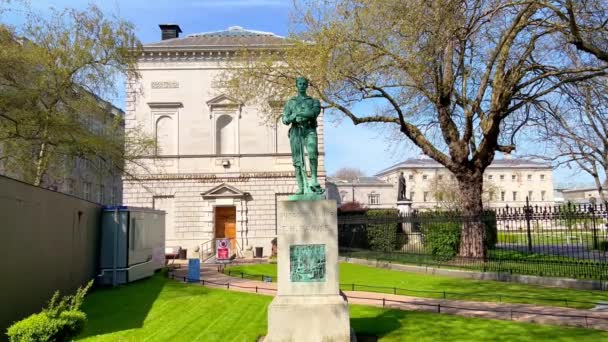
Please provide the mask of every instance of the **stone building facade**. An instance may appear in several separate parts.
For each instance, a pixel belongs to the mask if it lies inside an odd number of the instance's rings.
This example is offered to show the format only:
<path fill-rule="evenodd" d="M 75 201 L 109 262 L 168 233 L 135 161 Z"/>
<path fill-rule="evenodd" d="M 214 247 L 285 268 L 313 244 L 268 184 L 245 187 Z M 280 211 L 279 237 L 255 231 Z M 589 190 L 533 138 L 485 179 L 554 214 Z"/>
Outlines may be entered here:
<path fill-rule="evenodd" d="M 456 181 L 453 175 L 444 167 L 435 161 L 425 157 L 414 159 L 408 159 L 387 168 L 379 172 L 373 177 L 364 177 L 350 182 L 332 179 L 330 186 L 335 199 L 342 203 L 354 200 L 370 208 L 396 208 L 399 174 L 403 172 L 407 185 L 407 197 L 413 201 L 412 207 L 416 209 L 427 209 L 449 207 L 458 197 Z M 484 177 L 484 205 L 488 207 L 516 207 L 525 205 L 527 196 L 531 205 L 554 205 L 554 199 L 552 167 L 548 164 L 520 159 L 496 159 L 486 170 Z"/>
<path fill-rule="evenodd" d="M 276 204 L 296 190 L 288 137 L 288 128 L 279 121 L 268 123 L 260 108 L 233 100 L 215 86 L 223 71 L 234 66 L 230 60 L 236 51 L 245 47 L 256 49 L 274 49 L 285 43 L 285 39 L 271 33 L 247 30 L 240 27 L 232 27 L 223 31 L 194 34 L 179 38 L 181 30 L 178 25 L 161 25 L 163 41 L 146 45 L 138 64 L 141 77 L 128 85 L 126 120 L 126 129 L 142 129 L 156 137 L 157 148 L 154 154 L 143 158 L 145 172 L 140 169 L 137 182 L 124 180 L 124 203 L 128 205 L 154 208 L 166 211 L 166 246 L 178 246 L 188 249 L 188 257 L 197 257 L 214 238 L 231 238 L 233 247 L 238 254 L 249 247 L 263 247 L 264 255 L 270 255 L 272 239 L 276 236 Z M 318 119 L 319 157 L 319 182 L 324 186 L 325 181 L 323 125 L 322 113 Z M 274 106 L 277 117 L 282 112 L 282 105 Z"/>
<path fill-rule="evenodd" d="M 92 202 L 104 205 L 117 205 L 122 203 L 122 182 L 121 171 L 110 162 L 101 158 L 83 158 L 74 156 L 64 157 L 61 162 L 54 160 L 42 180 L 41 187 L 71 195 Z M 125 128 L 117 129 L 113 127 L 114 120 L 118 118 L 123 126 L 124 111 L 105 101 L 98 98 L 99 106 L 107 110 L 108 115 L 103 118 L 88 117 L 81 124 L 94 134 L 99 134 L 109 127 L 120 134 Z M 26 181 L 23 172 L 7 169 L 0 159 L 0 174 L 22 181 Z M 0 143 L 0 152 L 2 148 Z"/>

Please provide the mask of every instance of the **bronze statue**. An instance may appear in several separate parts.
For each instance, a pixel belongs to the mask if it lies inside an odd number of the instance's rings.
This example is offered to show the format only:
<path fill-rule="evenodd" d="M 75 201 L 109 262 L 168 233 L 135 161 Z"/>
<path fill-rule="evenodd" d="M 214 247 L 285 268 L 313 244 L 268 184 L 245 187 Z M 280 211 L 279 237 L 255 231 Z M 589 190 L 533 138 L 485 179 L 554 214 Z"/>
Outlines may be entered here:
<path fill-rule="evenodd" d="M 408 200 L 407 197 L 407 187 L 406 180 L 404 176 L 403 172 L 401 172 L 399 177 L 398 186 L 398 201 L 403 201 Z"/>
<path fill-rule="evenodd" d="M 315 99 L 307 95 L 308 81 L 305 77 L 298 77 L 296 80 L 296 86 L 298 91 L 298 95 L 293 97 L 286 103 L 281 121 L 286 125 L 291 125 L 289 133 L 290 144 L 298 189 L 295 195 L 323 195 L 324 191 L 318 182 L 317 177 L 318 158 L 317 135 L 316 129 L 317 125 L 317 118 L 320 113 L 320 103 L 318 99 Z M 307 175 L 304 148 L 307 151 L 310 168 L 311 178 L 309 183 Z"/>

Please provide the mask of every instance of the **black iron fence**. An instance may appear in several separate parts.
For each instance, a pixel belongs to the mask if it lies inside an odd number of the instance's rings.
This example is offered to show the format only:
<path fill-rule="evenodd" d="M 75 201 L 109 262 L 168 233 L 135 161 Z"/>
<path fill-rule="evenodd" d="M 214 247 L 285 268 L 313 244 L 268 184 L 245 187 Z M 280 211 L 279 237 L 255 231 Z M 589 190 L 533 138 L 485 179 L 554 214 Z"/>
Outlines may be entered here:
<path fill-rule="evenodd" d="M 496 208 L 485 210 L 479 217 L 464 217 L 458 213 L 434 211 L 416 212 L 406 215 L 399 215 L 397 211 L 388 210 L 359 213 L 341 213 L 338 219 L 341 255 L 356 258 L 375 259 L 408 264 L 426 265 L 508 273 L 588 279 L 608 280 L 608 207 L 603 205 L 568 205 L 548 207 L 533 206 Z M 485 245 L 489 253 L 487 259 L 459 257 L 460 236 L 462 225 L 481 222 L 485 230 Z"/>

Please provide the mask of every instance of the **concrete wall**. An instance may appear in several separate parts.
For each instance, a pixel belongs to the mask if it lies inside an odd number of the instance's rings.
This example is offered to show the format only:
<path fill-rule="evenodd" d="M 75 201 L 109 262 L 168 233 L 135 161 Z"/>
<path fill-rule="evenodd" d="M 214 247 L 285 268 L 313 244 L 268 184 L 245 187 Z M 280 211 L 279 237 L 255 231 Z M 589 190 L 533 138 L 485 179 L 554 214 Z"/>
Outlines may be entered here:
<path fill-rule="evenodd" d="M 6 328 L 13 322 L 40 310 L 45 305 L 56 289 L 64 293 L 71 292 L 94 277 L 97 269 L 99 227 L 101 206 L 67 195 L 40 188 L 5 177 L 0 175 L 0 231 L 2 238 L 0 242 L 1 253 L 0 266 L 2 277 L 0 284 L 0 340 L 5 339 Z"/>

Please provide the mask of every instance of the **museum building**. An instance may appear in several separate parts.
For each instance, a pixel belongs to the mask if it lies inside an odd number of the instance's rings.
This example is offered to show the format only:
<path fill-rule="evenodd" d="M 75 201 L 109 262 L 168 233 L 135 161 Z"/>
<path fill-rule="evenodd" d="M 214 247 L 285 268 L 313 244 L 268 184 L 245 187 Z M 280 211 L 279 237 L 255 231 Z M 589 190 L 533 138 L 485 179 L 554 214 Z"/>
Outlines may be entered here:
<path fill-rule="evenodd" d="M 233 100 L 215 85 L 224 70 L 235 66 L 231 59 L 239 49 L 276 49 L 288 43 L 285 38 L 271 33 L 231 27 L 223 31 L 192 34 L 180 38 L 181 28 L 174 24 L 160 25 L 162 41 L 145 45 L 138 63 L 139 79 L 128 82 L 125 120 L 126 130 L 143 130 L 156 138 L 157 149 L 151 155 L 143 157 L 137 166 L 131 165 L 132 170 L 136 170 L 137 181 L 124 180 L 123 203 L 129 206 L 150 207 L 166 211 L 166 246 L 187 249 L 188 257 L 197 257 L 209 250 L 215 238 L 231 238 L 234 253 L 238 255 L 257 247 L 262 247 L 264 256 L 271 253 L 271 242 L 276 236 L 277 202 L 285 199 L 297 189 L 291 158 L 287 127 L 280 122 L 267 122 L 261 108 Z M 323 116 L 322 112 L 318 119 L 319 162 L 318 171 L 320 184 L 325 187 Z M 275 104 L 272 110 L 276 110 L 276 118 L 282 112 L 283 104 Z"/>

